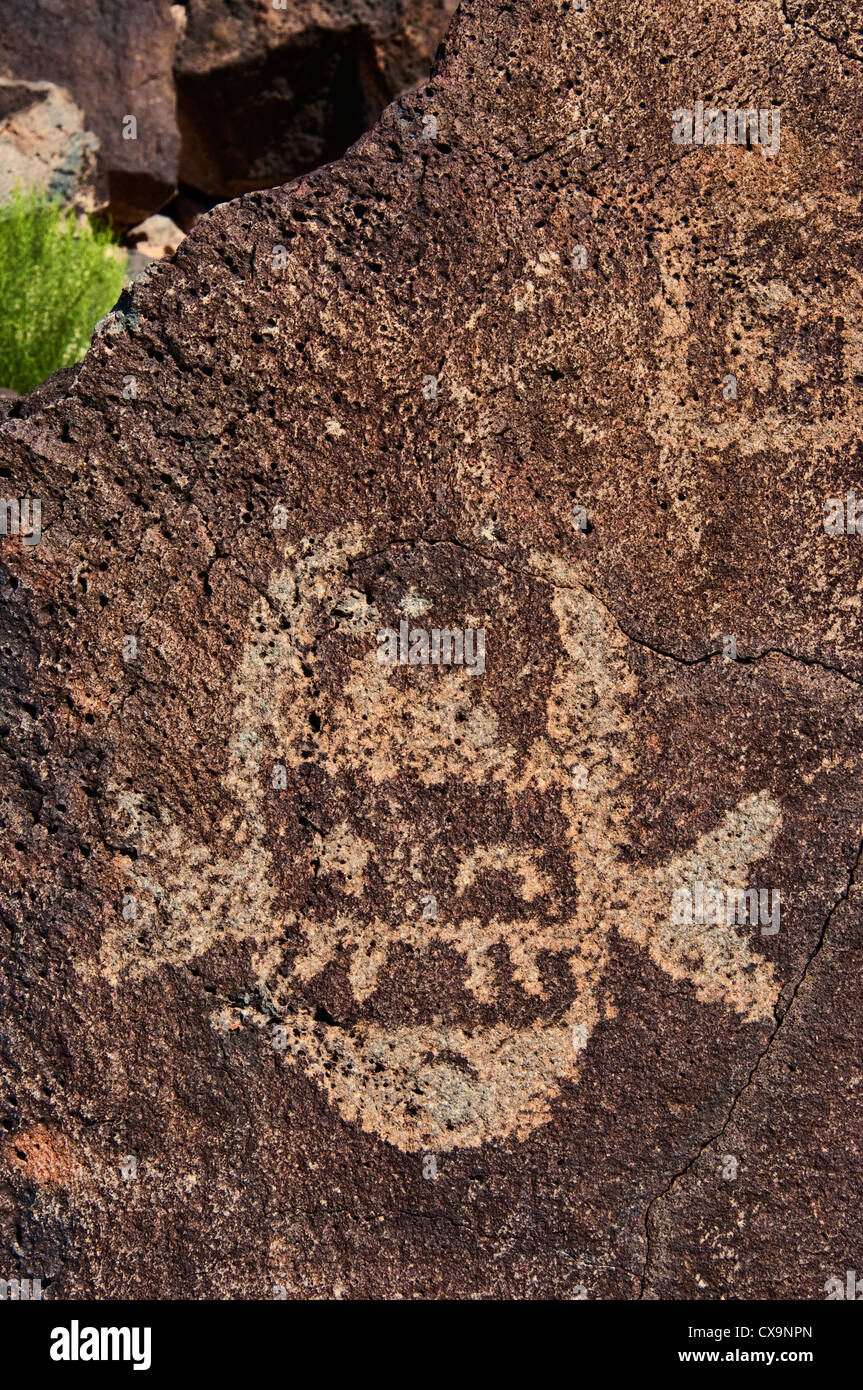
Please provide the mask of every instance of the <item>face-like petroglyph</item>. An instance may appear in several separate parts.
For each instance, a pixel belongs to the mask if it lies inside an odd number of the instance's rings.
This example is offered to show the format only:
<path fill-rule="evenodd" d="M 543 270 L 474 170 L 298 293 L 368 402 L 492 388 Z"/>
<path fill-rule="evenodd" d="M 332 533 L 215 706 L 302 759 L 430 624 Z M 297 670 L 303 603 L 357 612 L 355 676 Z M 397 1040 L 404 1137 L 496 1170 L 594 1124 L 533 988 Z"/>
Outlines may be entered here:
<path fill-rule="evenodd" d="M 248 640 L 234 683 L 234 721 L 222 785 L 232 808 L 204 838 L 188 834 L 177 814 L 122 797 L 126 829 L 142 848 L 128 875 L 145 924 L 120 922 L 102 941 L 101 968 L 110 980 L 197 956 L 225 935 L 254 943 L 255 986 L 282 1027 L 285 1059 L 318 1083 L 343 1117 L 406 1151 L 474 1146 L 496 1137 L 523 1136 L 548 1119 L 562 1083 L 576 1081 L 589 1037 L 608 1006 L 602 987 L 612 932 L 646 950 L 657 967 L 693 984 L 698 1000 L 734 1009 L 745 1021 L 770 1020 L 778 991 L 771 965 L 751 949 L 746 929 L 723 925 L 673 925 L 671 893 L 685 883 L 744 887 L 751 864 L 768 853 L 779 826 L 779 808 L 765 791 L 747 796 L 692 847 L 661 867 L 633 871 L 625 855 L 631 806 L 625 789 L 639 762 L 628 706 L 638 691 L 627 661 L 628 642 L 601 604 L 561 565 L 536 555 L 533 575 L 516 574 L 454 546 L 421 546 L 364 557 L 359 534 L 343 531 L 292 552 L 253 612 Z M 483 675 L 455 666 L 389 666 L 377 660 L 376 632 L 406 614 L 426 626 L 485 627 L 488 657 Z M 335 1021 L 306 1004 L 307 987 L 339 970 L 355 1009 L 350 1020 Z M 432 961 L 448 982 L 399 996 L 398 970 L 410 962 L 430 979 Z"/>

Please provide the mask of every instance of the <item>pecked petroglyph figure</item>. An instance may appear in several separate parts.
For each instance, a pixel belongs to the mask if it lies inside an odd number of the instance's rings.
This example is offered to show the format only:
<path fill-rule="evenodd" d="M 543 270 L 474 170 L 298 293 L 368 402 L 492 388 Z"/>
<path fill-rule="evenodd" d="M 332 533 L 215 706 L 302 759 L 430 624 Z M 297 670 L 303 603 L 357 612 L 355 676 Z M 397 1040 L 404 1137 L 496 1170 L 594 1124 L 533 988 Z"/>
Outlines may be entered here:
<path fill-rule="evenodd" d="M 128 880 L 141 914 L 133 928 L 121 918 L 102 940 L 100 970 L 115 983 L 165 962 L 189 961 L 225 935 L 253 943 L 254 988 L 267 1007 L 253 1020 L 280 1033 L 284 1061 L 317 1082 L 342 1117 L 406 1151 L 476 1146 L 496 1137 L 524 1137 L 548 1119 L 562 1083 L 577 1081 L 592 1031 L 609 1006 L 602 988 L 611 932 L 649 954 L 657 968 L 691 983 L 700 1002 L 721 1004 L 748 1022 L 771 1021 L 779 987 L 751 932 L 724 924 L 673 924 L 672 894 L 686 883 L 743 887 L 751 865 L 769 852 L 780 823 L 780 808 L 764 790 L 746 797 L 685 852 L 657 867 L 635 870 L 627 861 L 628 782 L 639 762 L 627 705 L 638 692 L 626 659 L 628 642 L 604 607 L 558 562 L 534 555 L 531 575 L 517 575 L 468 551 L 416 545 L 422 562 L 407 582 L 405 565 L 363 556 L 360 534 L 349 530 L 306 542 L 291 553 L 252 613 L 248 640 L 234 679 L 234 720 L 223 785 L 230 809 L 206 836 L 192 835 L 168 808 L 152 813 L 134 795 L 118 794 L 119 817 L 140 848 Z M 386 665 L 377 660 L 376 634 L 406 617 L 425 625 L 485 628 L 487 668 Z M 442 996 L 379 1004 L 394 961 L 411 960 L 420 971 L 443 951 L 468 1015 Z M 334 1021 L 304 1004 L 306 986 L 340 969 L 356 1011 L 349 1022 Z M 549 986 L 549 962 L 557 963 L 555 1000 Z M 304 805 L 302 838 L 291 832 Z M 502 1001 L 518 996 L 521 1013 Z"/>

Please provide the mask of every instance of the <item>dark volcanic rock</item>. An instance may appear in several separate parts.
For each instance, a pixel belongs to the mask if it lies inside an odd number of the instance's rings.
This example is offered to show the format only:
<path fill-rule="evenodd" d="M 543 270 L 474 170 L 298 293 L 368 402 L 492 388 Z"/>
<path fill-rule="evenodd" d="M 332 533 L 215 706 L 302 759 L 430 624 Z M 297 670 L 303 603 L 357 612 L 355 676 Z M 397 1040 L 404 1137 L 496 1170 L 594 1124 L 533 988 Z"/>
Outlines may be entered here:
<path fill-rule="evenodd" d="M 186 183 L 219 200 L 284 182 L 340 155 L 371 125 L 387 102 L 426 75 L 437 45 L 456 6 L 455 0 L 417 0 L 395 7 L 383 0 L 327 0 L 311 9 L 303 0 L 288 0 L 278 9 L 268 0 L 244 0 L 227 10 L 220 0 L 191 0 L 186 8 L 187 22 L 177 61 L 178 112 L 183 141 L 181 176 Z"/>
<path fill-rule="evenodd" d="M 35 6 L 31 0 L 4 0 L 3 23 L 0 27 L 0 75 L 36 81 L 49 81 L 67 89 L 85 113 L 87 127 L 99 137 L 108 172 L 112 213 L 119 223 L 134 224 L 165 204 L 176 188 L 179 147 L 172 68 L 178 30 L 168 0 L 137 0 L 130 4 L 109 0 L 46 0 Z M 126 118 L 135 117 L 135 138 L 129 138 L 133 129 Z"/>
<path fill-rule="evenodd" d="M 58 1297 L 485 1296 L 614 1298 L 824 1296 L 825 1282 L 861 1266 L 859 958 L 862 537 L 824 529 L 825 501 L 863 493 L 860 450 L 861 74 L 840 25 L 787 24 L 774 0 L 641 6 L 612 0 L 598 13 L 479 0 L 458 15 L 430 81 L 390 108 L 345 159 L 285 189 L 255 194 L 203 217 L 175 255 L 124 298 L 76 372 L 13 407 L 0 431 L 7 495 L 42 499 L 42 542 L 4 537 L 3 933 L 3 1213 L 7 1275 L 40 1276 Z M 781 147 L 675 145 L 671 114 L 699 103 L 781 110 Z M 379 633 L 406 624 L 421 658 L 423 632 L 485 633 L 471 665 L 380 663 Z M 762 889 L 782 919 L 686 921 L 676 893 Z"/>

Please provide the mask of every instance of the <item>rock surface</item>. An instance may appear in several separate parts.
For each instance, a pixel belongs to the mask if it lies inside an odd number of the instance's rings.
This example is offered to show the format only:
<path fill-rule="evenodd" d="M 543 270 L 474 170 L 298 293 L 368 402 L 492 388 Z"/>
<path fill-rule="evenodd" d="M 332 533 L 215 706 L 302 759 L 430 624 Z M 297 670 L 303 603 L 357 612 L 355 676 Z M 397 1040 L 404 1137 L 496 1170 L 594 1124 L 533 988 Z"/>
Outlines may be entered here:
<path fill-rule="evenodd" d="M 98 139 L 94 133 L 85 129 L 83 113 L 66 91 L 50 83 L 0 79 L 0 202 L 8 200 L 16 187 L 25 190 L 37 188 L 82 212 L 91 213 L 104 210 L 107 205 L 107 188 Z"/>
<path fill-rule="evenodd" d="M 185 234 L 169 217 L 155 214 L 128 232 L 125 240 L 128 247 L 128 257 L 126 286 L 147 270 L 154 262 L 172 256 L 184 239 Z"/>
<path fill-rule="evenodd" d="M 34 6 L 31 0 L 4 0 L 3 23 L 0 27 L 0 76 L 36 81 L 50 81 L 68 90 L 85 114 L 87 127 L 99 137 L 107 166 L 112 213 L 118 222 L 133 225 L 164 205 L 176 187 L 179 152 L 173 70 L 177 28 L 168 0 L 135 0 L 134 5 L 112 0 L 45 0 Z M 134 139 L 130 137 L 129 115 L 136 119 Z"/>
<path fill-rule="evenodd" d="M 314 8 L 295 0 L 276 10 L 271 0 L 241 0 L 227 7 L 222 0 L 191 0 L 185 5 L 171 5 L 168 0 L 75 0 L 46 0 L 34 8 L 30 0 L 7 0 L 0 37 L 0 77 L 57 83 L 71 93 L 102 145 L 109 177 L 111 213 L 119 225 L 129 227 L 164 207 L 176 192 L 179 178 L 211 202 L 284 181 L 338 156 L 365 131 L 392 97 L 424 76 L 455 5 L 455 0 L 416 0 L 394 7 L 385 0 L 328 0 Z"/>
<path fill-rule="evenodd" d="M 182 242 L 185 235 L 170 218 L 160 215 L 153 215 L 129 231 L 126 240 L 140 253 L 154 260 L 162 259 L 173 254 Z"/>
<path fill-rule="evenodd" d="M 823 1298 L 825 1282 L 861 1265 L 861 1010 L 861 536 L 825 531 L 824 503 L 861 487 L 861 74 L 847 20 L 817 30 L 770 1 L 575 7 L 476 0 L 457 15 L 430 80 L 391 107 L 344 159 L 302 181 L 216 209 L 109 316 L 84 364 L 11 407 L 0 434 L 8 495 L 42 498 L 42 541 L 0 540 L 4 602 L 2 1124 L 0 1208 L 7 1275 L 40 1276 L 55 1297 Z M 675 145 L 671 115 L 698 102 L 781 110 L 781 148 Z M 699 886 L 780 892 L 782 922 L 675 921 L 674 895 Z M 471 664 L 381 664 L 379 632 L 471 633 Z"/>
<path fill-rule="evenodd" d="M 189 0 L 177 62 L 178 114 L 183 143 L 181 175 L 185 182 L 219 200 L 284 182 L 341 155 L 373 122 L 387 102 L 425 76 L 439 40 L 456 6 L 456 0 L 416 0 L 396 7 L 384 0 L 327 0 L 311 8 L 301 0 L 288 0 L 278 9 L 268 0 L 244 0 L 227 10 L 220 0 Z"/>

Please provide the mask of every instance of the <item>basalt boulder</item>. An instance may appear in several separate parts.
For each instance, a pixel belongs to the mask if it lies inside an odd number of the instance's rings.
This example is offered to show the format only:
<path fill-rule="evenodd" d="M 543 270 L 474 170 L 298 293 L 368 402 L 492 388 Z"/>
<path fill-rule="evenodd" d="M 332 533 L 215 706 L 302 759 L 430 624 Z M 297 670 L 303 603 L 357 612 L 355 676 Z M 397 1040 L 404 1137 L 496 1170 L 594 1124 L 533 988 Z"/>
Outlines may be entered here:
<path fill-rule="evenodd" d="M 341 155 L 373 122 L 391 99 L 426 76 L 437 45 L 455 8 L 455 0 L 416 0 L 395 7 L 380 0 L 328 0 L 312 9 L 300 0 L 244 0 L 227 10 L 219 0 L 189 0 L 176 68 L 178 115 L 183 143 L 181 175 L 185 183 L 216 199 L 230 198 L 254 189 L 285 182 Z"/>
<path fill-rule="evenodd" d="M 846 19 L 815 27 L 770 1 L 575 5 L 473 0 L 456 16 L 429 79 L 395 103 L 344 158 L 293 183 L 217 208 L 108 315 L 84 363 L 7 409 L 0 440 L 7 497 L 41 501 L 41 531 L 2 537 L 3 595 L 2 1202 L 5 1276 L 39 1277 L 52 1297 L 820 1298 L 859 1263 L 863 1205 L 860 1157 L 861 555 L 861 74 Z"/>
<path fill-rule="evenodd" d="M 168 0 L 136 0 L 132 5 L 113 0 L 44 0 L 36 6 L 29 0 L 5 0 L 0 39 L 0 76 L 38 82 L 51 82 L 67 90 L 84 113 L 86 128 L 98 137 L 107 169 L 112 214 L 119 224 L 136 224 L 166 203 L 176 189 L 179 150 L 173 70 L 178 26 Z"/>
<path fill-rule="evenodd" d="M 0 78 L 0 202 L 7 202 L 14 190 L 38 189 L 83 213 L 103 211 L 107 205 L 107 186 L 98 137 L 86 128 L 83 113 L 67 92 L 50 83 L 17 81 Z"/>

